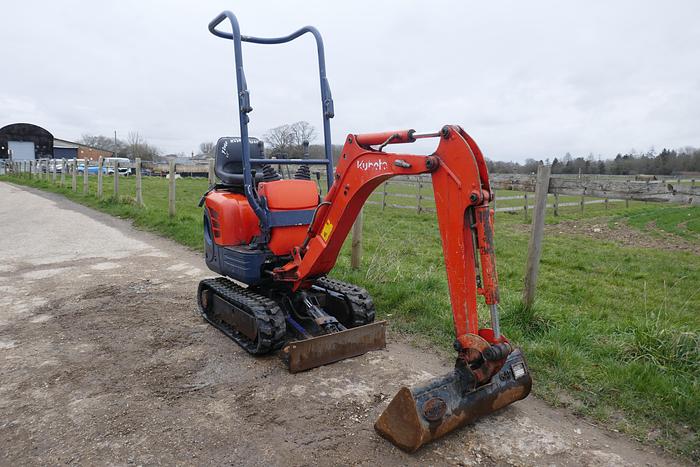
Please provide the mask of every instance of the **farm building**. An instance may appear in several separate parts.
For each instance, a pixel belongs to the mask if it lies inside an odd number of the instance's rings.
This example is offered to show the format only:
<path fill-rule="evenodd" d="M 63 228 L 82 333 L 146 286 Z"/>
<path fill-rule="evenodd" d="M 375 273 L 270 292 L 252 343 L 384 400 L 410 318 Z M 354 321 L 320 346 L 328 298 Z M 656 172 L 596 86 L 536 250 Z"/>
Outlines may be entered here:
<path fill-rule="evenodd" d="M 114 154 L 109 151 L 65 140 L 55 138 L 49 131 L 39 126 L 27 123 L 15 123 L 0 128 L 0 159 L 25 160 L 33 160 L 42 158 L 81 159 L 96 160 L 100 157 L 110 157 Z"/>
<path fill-rule="evenodd" d="M 104 158 L 113 156 L 113 152 L 65 140 L 58 139 L 54 139 L 53 158 L 71 159 L 75 158 L 79 159 L 98 160 L 100 156 Z"/>
<path fill-rule="evenodd" d="M 49 131 L 36 125 L 25 123 L 15 123 L 0 128 L 0 159 L 27 160 L 33 160 L 39 158 L 48 158 L 53 157 L 54 137 Z"/>

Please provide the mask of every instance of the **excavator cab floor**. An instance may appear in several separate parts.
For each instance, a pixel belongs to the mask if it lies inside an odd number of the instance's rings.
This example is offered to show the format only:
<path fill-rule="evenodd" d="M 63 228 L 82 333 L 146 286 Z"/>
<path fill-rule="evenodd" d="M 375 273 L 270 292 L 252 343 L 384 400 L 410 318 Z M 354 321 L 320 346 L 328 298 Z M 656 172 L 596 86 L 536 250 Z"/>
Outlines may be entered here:
<path fill-rule="evenodd" d="M 289 342 L 281 351 L 282 359 L 287 362 L 290 373 L 296 373 L 342 360 L 358 356 L 371 351 L 384 349 L 386 345 L 386 321 L 379 321 L 373 323 L 333 333 L 296 341 Z"/>
<path fill-rule="evenodd" d="M 490 414 L 518 400 L 524 399 L 530 393 L 532 381 L 526 363 L 520 350 L 516 349 L 509 355 L 500 371 L 493 376 L 489 382 L 472 390 L 465 388 L 457 370 L 432 380 L 422 386 L 413 388 L 402 387 L 376 422 L 375 429 L 380 435 L 407 452 L 414 452 L 424 445 L 483 416 Z"/>

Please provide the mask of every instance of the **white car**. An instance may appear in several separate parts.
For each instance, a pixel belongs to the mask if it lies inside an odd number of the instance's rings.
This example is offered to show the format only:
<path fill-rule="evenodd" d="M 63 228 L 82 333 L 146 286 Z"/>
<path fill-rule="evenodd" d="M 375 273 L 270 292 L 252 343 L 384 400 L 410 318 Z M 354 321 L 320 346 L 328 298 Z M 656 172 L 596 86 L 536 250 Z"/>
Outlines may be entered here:
<path fill-rule="evenodd" d="M 103 166 L 107 168 L 107 174 L 112 175 L 114 174 L 114 166 L 115 162 L 119 163 L 119 169 L 118 167 L 119 175 L 127 176 L 131 175 L 132 169 L 128 166 L 132 163 L 128 158 L 114 157 L 104 158 Z M 124 165 L 124 167 L 121 166 Z"/>

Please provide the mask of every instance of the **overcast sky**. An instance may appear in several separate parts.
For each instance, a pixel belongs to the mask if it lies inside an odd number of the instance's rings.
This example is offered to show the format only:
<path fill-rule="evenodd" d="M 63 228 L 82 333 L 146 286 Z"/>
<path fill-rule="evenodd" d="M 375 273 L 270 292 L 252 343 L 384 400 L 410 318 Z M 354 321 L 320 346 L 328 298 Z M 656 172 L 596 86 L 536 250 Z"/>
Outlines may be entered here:
<path fill-rule="evenodd" d="M 237 14 L 243 35 L 282 36 L 306 24 L 317 26 L 325 40 L 328 76 L 334 96 L 336 116 L 332 122 L 334 142 L 341 143 L 345 134 L 410 128 L 431 132 L 446 123 L 459 123 L 475 138 L 489 159 L 504 160 L 544 159 L 565 154 L 607 156 L 631 150 L 700 145 L 700 1 L 400 1 L 142 1 L 2 0 L 0 15 L 0 125 L 25 121 L 43 126 L 60 138 L 74 140 L 86 133 L 125 136 L 137 130 L 165 153 L 196 151 L 200 142 L 238 133 L 232 43 L 209 34 L 206 24 L 225 8 Z M 303 119 L 321 129 L 320 95 L 313 38 L 307 35 L 291 44 L 276 46 L 244 44 L 243 52 L 252 105 L 251 135 L 261 136 L 268 128 Z"/>

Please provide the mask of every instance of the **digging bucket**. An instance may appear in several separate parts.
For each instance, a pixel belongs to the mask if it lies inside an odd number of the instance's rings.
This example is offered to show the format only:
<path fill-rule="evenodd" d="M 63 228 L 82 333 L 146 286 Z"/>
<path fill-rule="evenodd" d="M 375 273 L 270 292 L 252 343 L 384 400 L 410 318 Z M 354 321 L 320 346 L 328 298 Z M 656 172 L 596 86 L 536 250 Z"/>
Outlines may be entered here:
<path fill-rule="evenodd" d="M 508 356 L 500 370 L 485 384 L 475 388 L 469 378 L 465 378 L 465 373 L 458 368 L 444 376 L 436 378 L 421 386 L 413 388 L 402 387 L 376 422 L 375 428 L 379 434 L 403 450 L 413 453 L 422 446 L 481 417 L 492 413 L 518 400 L 525 398 L 530 392 L 532 382 L 527 365 L 520 350 L 516 349 Z"/>

